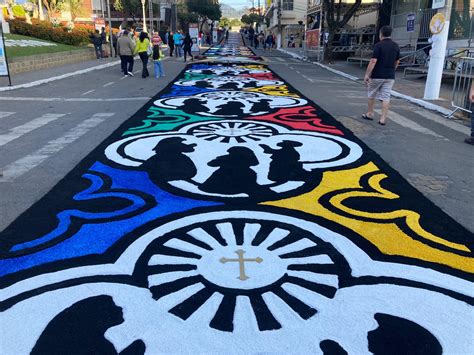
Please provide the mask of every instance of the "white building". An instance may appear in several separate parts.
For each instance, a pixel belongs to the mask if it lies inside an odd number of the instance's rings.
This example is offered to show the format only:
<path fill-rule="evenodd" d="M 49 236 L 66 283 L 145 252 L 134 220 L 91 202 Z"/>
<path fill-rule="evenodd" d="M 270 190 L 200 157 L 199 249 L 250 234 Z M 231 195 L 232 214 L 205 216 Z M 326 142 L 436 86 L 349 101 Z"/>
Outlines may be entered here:
<path fill-rule="evenodd" d="M 265 17 L 269 23 L 268 31 L 272 31 L 277 36 L 278 30 L 279 17 L 281 24 L 281 44 L 283 47 L 287 47 L 291 38 L 296 47 L 301 47 L 304 36 L 304 26 L 308 2 L 308 0 L 267 0 L 266 6 Z"/>

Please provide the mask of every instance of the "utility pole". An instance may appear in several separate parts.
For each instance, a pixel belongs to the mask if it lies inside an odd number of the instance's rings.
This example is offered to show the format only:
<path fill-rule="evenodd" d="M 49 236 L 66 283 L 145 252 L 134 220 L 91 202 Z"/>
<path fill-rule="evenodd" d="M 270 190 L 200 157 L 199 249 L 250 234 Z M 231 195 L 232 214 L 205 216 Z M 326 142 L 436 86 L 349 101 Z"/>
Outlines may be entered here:
<path fill-rule="evenodd" d="M 430 52 L 430 57 L 427 80 L 425 84 L 424 99 L 431 100 L 439 99 L 439 96 L 444 65 L 448 38 L 451 11 L 453 0 L 447 0 L 445 7 L 437 11 L 442 14 L 443 14 L 446 20 L 443 28 L 441 32 L 432 36 L 432 48 Z"/>
<path fill-rule="evenodd" d="M 145 9 L 145 1 L 147 0 L 141 0 L 142 7 L 143 21 L 143 26 L 142 30 L 145 32 L 147 32 L 146 16 Z"/>
<path fill-rule="evenodd" d="M 153 0 L 149 0 L 148 5 L 149 5 L 148 7 L 149 25 L 150 32 L 153 32 L 153 20 L 154 16 L 153 11 Z"/>
<path fill-rule="evenodd" d="M 282 37 L 281 14 L 281 0 L 278 0 L 277 7 L 277 11 L 278 27 L 277 46 L 277 48 L 281 48 L 282 44 Z"/>
<path fill-rule="evenodd" d="M 110 57 L 114 56 L 113 55 L 113 36 L 112 25 L 110 7 L 110 0 L 106 0 L 107 7 L 107 11 L 109 27 L 109 37 L 110 53 Z"/>

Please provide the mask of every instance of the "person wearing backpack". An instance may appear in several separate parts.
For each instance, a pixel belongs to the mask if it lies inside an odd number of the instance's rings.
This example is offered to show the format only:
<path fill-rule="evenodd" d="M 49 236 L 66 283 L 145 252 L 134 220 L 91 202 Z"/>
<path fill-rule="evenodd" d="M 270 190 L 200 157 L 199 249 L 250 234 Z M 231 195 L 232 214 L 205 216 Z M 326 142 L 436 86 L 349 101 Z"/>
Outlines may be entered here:
<path fill-rule="evenodd" d="M 152 60 L 154 64 L 154 68 L 155 78 L 164 77 L 165 75 L 163 70 L 162 61 L 165 56 L 161 50 L 160 46 L 156 43 L 153 47 Z"/>
<path fill-rule="evenodd" d="M 142 31 L 140 34 L 139 39 L 135 48 L 134 54 L 138 54 L 141 60 L 143 65 L 142 70 L 142 78 L 145 78 L 149 76 L 149 73 L 147 68 L 148 60 L 149 56 L 152 54 L 150 48 L 150 43 L 148 35 L 146 32 Z"/>

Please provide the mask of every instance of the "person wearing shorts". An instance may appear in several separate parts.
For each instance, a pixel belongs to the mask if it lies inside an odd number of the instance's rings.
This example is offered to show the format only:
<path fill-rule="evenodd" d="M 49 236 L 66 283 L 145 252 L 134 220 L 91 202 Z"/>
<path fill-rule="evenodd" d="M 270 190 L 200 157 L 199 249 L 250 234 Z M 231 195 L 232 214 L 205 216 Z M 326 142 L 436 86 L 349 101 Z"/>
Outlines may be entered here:
<path fill-rule="evenodd" d="M 391 40 L 392 28 L 389 26 L 383 26 L 380 30 L 380 41 L 375 45 L 372 57 L 367 68 L 364 80 L 368 88 L 368 112 L 361 117 L 368 120 L 373 120 L 375 101 L 378 100 L 382 101 L 382 113 L 378 123 L 385 126 L 390 103 L 391 90 L 394 84 L 395 78 L 395 72 L 399 64 L 400 52 L 399 46 L 395 42 Z"/>

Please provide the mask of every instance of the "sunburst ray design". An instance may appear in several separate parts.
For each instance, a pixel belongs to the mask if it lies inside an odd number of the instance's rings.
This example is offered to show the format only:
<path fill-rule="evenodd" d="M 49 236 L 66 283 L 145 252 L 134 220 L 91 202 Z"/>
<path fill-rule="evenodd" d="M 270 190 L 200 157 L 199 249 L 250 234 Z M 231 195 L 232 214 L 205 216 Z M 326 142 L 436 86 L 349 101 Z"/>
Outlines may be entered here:
<path fill-rule="evenodd" d="M 308 294 L 315 294 L 314 299 L 331 299 L 339 287 L 339 279 L 345 268 L 335 264 L 332 256 L 338 253 L 314 235 L 295 226 L 285 226 L 267 221 L 231 219 L 221 221 L 202 223 L 184 228 L 165 236 L 149 246 L 150 250 L 146 270 L 148 286 L 157 302 L 165 302 L 168 312 L 183 320 L 193 317 L 204 318 L 210 327 L 221 331 L 230 332 L 249 321 L 256 323 L 260 331 L 279 329 L 285 326 L 285 318 L 277 316 L 273 310 L 279 309 L 283 303 L 289 313 L 304 320 L 311 318 L 317 313 L 317 305 L 308 303 Z M 241 281 L 236 279 L 238 270 L 235 249 L 249 257 L 242 262 L 249 270 L 249 280 Z M 219 260 L 236 262 L 224 270 L 209 270 L 209 263 L 220 267 Z M 266 283 L 260 279 L 276 271 L 277 277 Z M 302 297 L 291 291 L 296 288 L 305 289 L 306 295 Z M 257 258 L 259 262 L 258 267 L 248 265 Z"/>

